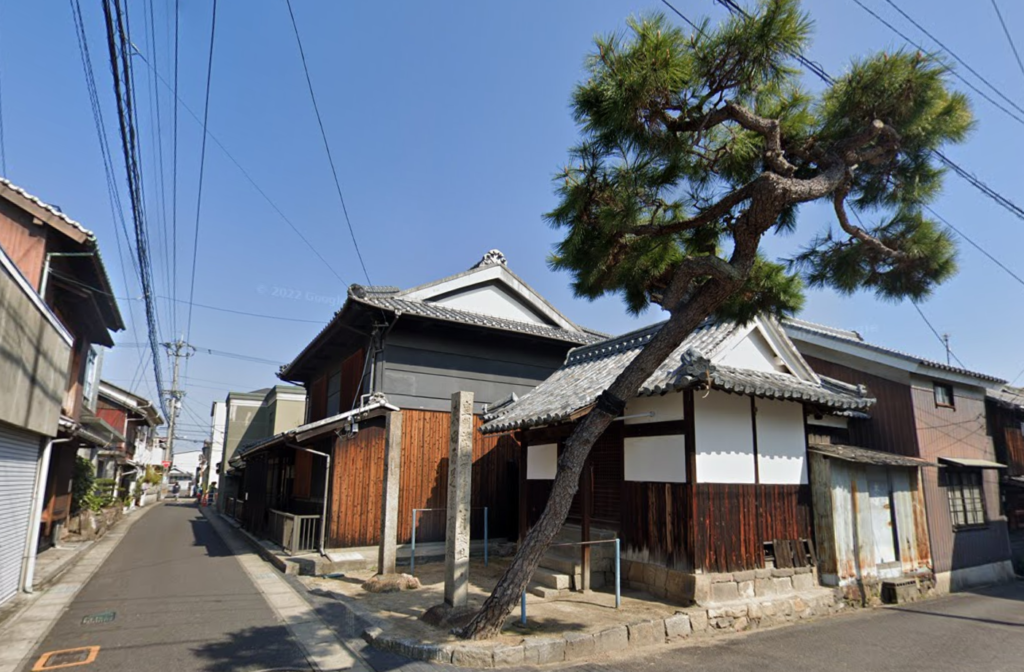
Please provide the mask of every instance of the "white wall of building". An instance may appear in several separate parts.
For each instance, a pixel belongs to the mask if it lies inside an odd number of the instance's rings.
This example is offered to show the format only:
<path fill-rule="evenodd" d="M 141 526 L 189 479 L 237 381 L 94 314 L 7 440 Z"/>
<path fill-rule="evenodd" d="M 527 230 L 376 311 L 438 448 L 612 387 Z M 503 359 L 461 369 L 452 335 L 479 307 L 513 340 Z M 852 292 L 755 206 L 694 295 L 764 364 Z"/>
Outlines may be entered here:
<path fill-rule="evenodd" d="M 808 484 L 807 469 L 806 442 L 804 427 L 803 406 L 798 403 L 776 400 L 756 399 L 757 414 L 756 419 L 757 437 L 758 473 L 760 483 L 768 484 Z"/>
<path fill-rule="evenodd" d="M 527 479 L 534 480 L 552 480 L 556 477 L 557 468 L 558 448 L 557 444 L 543 444 L 527 447 Z"/>
<path fill-rule="evenodd" d="M 623 413 L 627 419 L 623 422 L 628 425 L 658 422 L 675 421 L 684 419 L 683 393 L 679 392 L 656 396 L 649 396 L 634 398 L 628 402 Z M 654 416 L 632 418 L 628 416 L 643 414 L 653 412 Z"/>
<path fill-rule="evenodd" d="M 687 478 L 684 435 L 667 435 L 665 436 L 639 437 L 627 437 L 624 441 L 624 481 L 632 481 L 662 483 L 685 483 Z"/>
<path fill-rule="evenodd" d="M 694 413 L 696 456 L 696 481 L 709 483 L 755 483 L 753 428 L 751 414 L 750 397 L 711 390 L 706 396 L 700 392 L 694 392 Z"/>

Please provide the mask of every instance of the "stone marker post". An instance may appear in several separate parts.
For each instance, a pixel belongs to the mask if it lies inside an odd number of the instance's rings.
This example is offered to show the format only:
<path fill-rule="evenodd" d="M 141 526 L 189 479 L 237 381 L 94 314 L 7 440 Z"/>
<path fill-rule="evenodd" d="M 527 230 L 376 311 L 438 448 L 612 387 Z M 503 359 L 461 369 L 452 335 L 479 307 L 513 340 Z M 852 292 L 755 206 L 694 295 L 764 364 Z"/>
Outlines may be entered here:
<path fill-rule="evenodd" d="M 453 607 L 465 606 L 468 601 L 468 586 L 470 534 L 474 393 L 461 391 L 452 394 L 446 532 L 445 603 Z"/>
<path fill-rule="evenodd" d="M 394 411 L 387 414 L 386 425 L 384 472 L 382 490 L 380 541 L 378 559 L 378 575 L 396 574 L 396 566 L 398 526 L 402 428 L 402 412 Z"/>

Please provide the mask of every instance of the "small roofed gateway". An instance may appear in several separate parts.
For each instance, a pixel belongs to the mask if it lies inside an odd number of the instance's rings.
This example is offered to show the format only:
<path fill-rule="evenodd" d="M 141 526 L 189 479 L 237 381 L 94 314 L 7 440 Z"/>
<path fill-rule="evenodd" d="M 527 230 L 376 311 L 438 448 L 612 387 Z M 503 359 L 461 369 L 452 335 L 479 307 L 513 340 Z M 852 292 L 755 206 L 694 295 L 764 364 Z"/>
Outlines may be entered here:
<path fill-rule="evenodd" d="M 647 381 L 591 451 L 562 539 L 573 541 L 620 537 L 624 575 L 629 586 L 683 604 L 704 604 L 813 588 L 816 584 L 805 419 L 808 414 L 863 413 L 873 402 L 864 388 L 821 377 L 809 367 L 774 320 L 760 317 L 747 324 L 709 320 L 692 333 Z M 571 351 L 560 369 L 523 398 L 489 409 L 483 433 L 521 431 L 524 468 L 520 484 L 520 539 L 544 509 L 556 473 L 559 450 L 579 419 L 660 328 L 660 324 Z M 590 573 L 582 567 L 581 553 L 551 548 L 540 565 L 548 570 L 566 572 L 576 589 L 609 580 L 609 556 L 594 546 Z M 772 581 L 773 567 L 783 580 Z"/>

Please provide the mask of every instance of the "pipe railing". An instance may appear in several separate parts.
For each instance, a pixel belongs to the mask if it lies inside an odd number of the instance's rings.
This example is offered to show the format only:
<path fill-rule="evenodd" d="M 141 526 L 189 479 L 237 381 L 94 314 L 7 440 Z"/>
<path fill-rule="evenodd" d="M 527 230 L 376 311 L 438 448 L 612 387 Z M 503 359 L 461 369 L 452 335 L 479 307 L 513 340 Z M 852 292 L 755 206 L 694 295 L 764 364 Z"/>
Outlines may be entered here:
<path fill-rule="evenodd" d="M 412 511 L 412 527 L 410 561 L 410 574 L 415 575 L 415 569 L 416 536 L 418 512 L 443 511 L 447 511 L 447 508 L 422 508 L 418 509 L 414 508 Z M 489 507 L 471 507 L 471 510 L 478 510 L 482 509 L 484 513 L 483 525 L 484 529 L 484 567 L 488 566 L 489 556 Z"/>
<path fill-rule="evenodd" d="M 614 539 L 610 539 L 574 542 L 562 542 L 548 545 L 548 548 L 564 546 L 583 546 L 594 545 L 602 543 L 614 543 L 615 550 L 614 561 L 614 569 L 615 609 L 621 609 L 621 564 L 620 555 L 621 545 L 619 537 Z M 526 606 L 526 591 L 524 590 L 521 596 L 520 615 L 520 623 L 524 625 L 527 623 Z"/>

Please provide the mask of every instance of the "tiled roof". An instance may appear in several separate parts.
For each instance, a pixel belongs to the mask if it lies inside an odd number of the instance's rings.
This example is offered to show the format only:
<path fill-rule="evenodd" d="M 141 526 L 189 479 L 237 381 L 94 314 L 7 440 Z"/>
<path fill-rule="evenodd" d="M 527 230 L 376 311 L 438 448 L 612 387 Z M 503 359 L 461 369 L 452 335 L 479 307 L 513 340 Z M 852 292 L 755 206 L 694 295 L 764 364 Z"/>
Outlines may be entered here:
<path fill-rule="evenodd" d="M 836 444 L 811 443 L 808 447 L 810 451 L 815 452 L 845 461 L 887 466 L 922 467 L 939 467 L 937 463 L 916 458 L 859 447 Z"/>
<path fill-rule="evenodd" d="M 435 303 L 399 298 L 379 287 L 366 288 L 356 285 L 349 290 L 349 299 L 363 304 L 406 315 L 413 315 L 445 321 L 537 336 L 545 338 L 579 344 L 588 344 L 603 340 L 606 336 L 587 330 L 575 332 L 558 327 L 525 322 L 457 309 Z"/>
<path fill-rule="evenodd" d="M 1001 406 L 1015 410 L 1024 410 L 1024 388 L 1006 385 L 998 389 L 993 389 L 987 390 L 987 396 Z"/>
<path fill-rule="evenodd" d="M 72 219 L 65 214 L 58 208 L 47 203 L 38 197 L 15 185 L 5 178 L 0 177 L 0 183 L 40 207 L 46 210 L 81 232 L 90 239 L 95 239 L 94 233 L 86 228 L 78 222 Z"/>
<path fill-rule="evenodd" d="M 992 382 L 1006 382 L 998 377 L 946 364 L 868 342 L 856 331 L 846 330 L 797 319 L 790 318 L 783 320 L 783 325 L 788 331 L 804 332 L 826 337 L 837 341 L 849 343 L 873 351 L 893 356 L 934 369 L 954 373 Z"/>
<path fill-rule="evenodd" d="M 874 402 L 861 388 L 825 378 L 820 384 L 802 380 L 790 374 L 763 372 L 712 364 L 710 360 L 721 346 L 743 328 L 733 322 L 708 320 L 686 338 L 640 388 L 639 396 L 650 396 L 708 384 L 715 389 L 770 398 L 804 401 L 839 410 L 864 410 Z M 495 432 L 562 422 L 591 405 L 654 336 L 664 323 L 660 323 L 607 341 L 571 350 L 563 366 L 537 387 L 513 403 L 503 406 L 487 417 L 483 432 Z"/>

